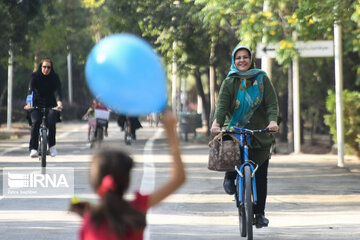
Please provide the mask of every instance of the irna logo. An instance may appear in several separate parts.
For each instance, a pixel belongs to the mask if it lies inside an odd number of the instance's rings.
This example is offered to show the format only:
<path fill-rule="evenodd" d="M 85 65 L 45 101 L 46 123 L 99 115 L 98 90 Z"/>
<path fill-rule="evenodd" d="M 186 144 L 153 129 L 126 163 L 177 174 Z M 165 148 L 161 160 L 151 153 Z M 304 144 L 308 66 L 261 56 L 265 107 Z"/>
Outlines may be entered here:
<path fill-rule="evenodd" d="M 69 184 L 66 178 L 65 174 L 58 174 L 54 173 L 52 174 L 48 174 L 32 173 L 28 174 L 10 173 L 9 171 L 8 176 L 8 187 L 13 188 L 36 188 L 40 187 L 45 188 L 49 187 L 56 188 L 68 188 Z"/>
<path fill-rule="evenodd" d="M 43 196 L 52 197 L 72 197 L 74 193 L 74 168 L 54 168 L 46 168 L 46 170 L 39 170 L 39 168 L 3 168 L 3 193 L 4 197 L 16 197 L 14 198 L 25 197 Z"/>

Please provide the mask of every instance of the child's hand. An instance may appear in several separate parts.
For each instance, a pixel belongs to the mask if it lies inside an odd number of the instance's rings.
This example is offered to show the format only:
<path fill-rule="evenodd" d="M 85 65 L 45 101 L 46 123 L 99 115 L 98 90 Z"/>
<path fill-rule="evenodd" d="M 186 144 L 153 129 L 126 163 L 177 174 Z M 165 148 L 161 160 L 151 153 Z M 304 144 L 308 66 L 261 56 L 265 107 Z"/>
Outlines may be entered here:
<path fill-rule="evenodd" d="M 168 130 L 173 129 L 174 129 L 177 123 L 177 119 L 173 114 L 171 111 L 166 111 L 163 116 L 162 120 L 164 125 L 164 128 Z"/>
<path fill-rule="evenodd" d="M 80 201 L 77 197 L 73 197 L 71 200 L 71 204 L 69 210 L 70 211 L 79 214 L 81 216 L 82 216 L 89 210 L 90 206 L 90 204 L 89 203 L 84 201 Z"/>

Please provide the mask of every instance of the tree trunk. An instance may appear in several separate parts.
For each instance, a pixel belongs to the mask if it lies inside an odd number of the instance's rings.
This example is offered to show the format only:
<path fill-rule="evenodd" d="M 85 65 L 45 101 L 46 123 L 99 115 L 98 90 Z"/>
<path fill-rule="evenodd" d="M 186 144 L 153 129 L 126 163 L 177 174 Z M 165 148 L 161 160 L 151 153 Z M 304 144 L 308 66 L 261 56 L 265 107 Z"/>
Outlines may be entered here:
<path fill-rule="evenodd" d="M 203 108 L 205 114 L 207 126 L 207 133 L 209 136 L 210 116 L 209 105 L 205 94 L 203 89 L 203 85 L 201 81 L 201 74 L 199 68 L 196 68 L 194 72 L 194 76 L 196 80 L 196 87 L 198 95 L 200 96 L 202 100 Z"/>
<path fill-rule="evenodd" d="M 213 39 L 212 39 L 210 52 L 209 61 L 210 64 L 209 69 L 209 81 L 210 85 L 209 89 L 210 95 L 210 115 L 209 122 L 210 120 L 210 123 L 213 118 L 215 113 L 216 93 L 215 89 L 216 85 L 215 68 L 214 64 L 215 52 L 215 43 Z"/>
<path fill-rule="evenodd" d="M 278 97 L 279 103 L 279 109 L 281 118 L 280 129 L 280 141 L 283 142 L 287 142 L 288 134 L 288 94 L 286 93 L 281 93 L 283 94 L 279 94 L 279 99 Z"/>
<path fill-rule="evenodd" d="M 5 84 L 4 88 L 1 93 L 0 98 L 0 111 L 1 115 L 2 113 L 1 109 L 3 104 L 2 104 L 4 100 L 4 99 L 7 95 L 7 90 L 8 86 L 6 82 L 6 86 Z M 2 115 L 4 118 L 4 122 L 6 122 L 5 114 L 6 110 L 6 107 L 4 110 L 4 114 Z M 0 126 L 3 122 L 2 121 L 3 118 L 0 117 Z"/>
<path fill-rule="evenodd" d="M 294 150 L 294 141 L 293 122 L 293 93 L 292 74 L 292 67 L 289 67 L 288 70 L 288 113 L 287 117 L 288 141 L 288 148 L 289 152 L 293 152 Z"/>

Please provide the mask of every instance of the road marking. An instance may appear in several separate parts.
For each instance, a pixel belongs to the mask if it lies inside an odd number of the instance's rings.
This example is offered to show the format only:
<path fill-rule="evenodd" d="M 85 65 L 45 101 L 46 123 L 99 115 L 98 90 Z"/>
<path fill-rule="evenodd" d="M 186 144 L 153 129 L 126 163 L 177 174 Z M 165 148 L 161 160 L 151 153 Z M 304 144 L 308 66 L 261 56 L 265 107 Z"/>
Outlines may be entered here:
<path fill-rule="evenodd" d="M 144 147 L 143 156 L 143 174 L 140 187 L 140 193 L 144 194 L 148 194 L 153 192 L 154 191 L 155 183 L 155 169 L 153 155 L 152 156 L 153 149 L 153 145 L 155 140 L 160 137 L 163 130 L 162 129 L 158 129 L 155 133 L 146 143 Z"/>
<path fill-rule="evenodd" d="M 84 129 L 88 127 L 88 125 L 82 125 L 82 126 L 72 130 L 64 132 L 56 137 L 60 139 L 61 139 L 66 137 L 75 132 L 79 132 Z"/>
<path fill-rule="evenodd" d="M 10 152 L 19 150 L 24 148 L 30 145 L 27 143 L 26 144 L 22 144 L 15 147 L 10 148 L 0 153 L 0 156 L 2 156 Z"/>
<path fill-rule="evenodd" d="M 144 147 L 143 156 L 143 174 L 140 187 L 140 193 L 145 194 L 149 194 L 153 192 L 155 188 L 155 180 L 156 170 L 152 153 L 153 149 L 154 141 L 161 136 L 163 130 L 162 129 L 158 129 L 155 133 L 146 143 Z M 144 236 L 144 240 L 150 240 L 150 225 L 148 225 L 145 229 L 143 236 Z M 147 214 L 147 216 L 151 215 L 151 210 L 150 208 Z"/>
<path fill-rule="evenodd" d="M 24 144 L 19 145 L 15 147 L 10 148 L 0 153 L 0 156 L 2 156 L 8 153 L 19 150 L 25 148 L 30 145 L 28 143 L 24 143 Z M 71 133 L 80 131 L 81 130 L 88 126 L 86 125 L 84 125 L 80 127 L 69 131 L 67 131 L 61 134 L 56 137 L 57 139 L 61 139 L 66 137 L 70 135 Z"/>

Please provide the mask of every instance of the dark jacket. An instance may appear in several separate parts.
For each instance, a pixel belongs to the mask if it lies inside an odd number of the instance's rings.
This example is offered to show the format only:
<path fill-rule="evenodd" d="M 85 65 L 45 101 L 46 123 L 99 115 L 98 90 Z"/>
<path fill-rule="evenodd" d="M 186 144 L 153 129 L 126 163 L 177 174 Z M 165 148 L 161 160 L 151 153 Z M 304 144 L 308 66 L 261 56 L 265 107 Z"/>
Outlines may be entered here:
<path fill-rule="evenodd" d="M 245 127 L 251 129 L 263 129 L 268 125 L 270 121 L 277 121 L 279 112 L 278 107 L 278 102 L 275 90 L 269 78 L 264 76 L 264 94 L 262 102 L 259 107 L 254 113 L 250 121 Z M 240 85 L 240 78 L 230 77 L 225 79 L 222 83 L 217 103 L 215 115 L 214 117 L 221 126 L 227 126 L 231 118 L 235 108 L 238 90 Z M 261 133 L 253 136 L 252 135 L 250 147 L 252 149 L 256 149 L 256 155 L 254 160 L 257 164 L 261 165 L 269 156 L 271 146 L 275 140 L 275 137 L 266 133 Z M 248 79 L 247 84 L 251 85 L 253 81 Z"/>
<path fill-rule="evenodd" d="M 62 101 L 61 88 L 61 84 L 60 80 L 58 76 L 52 68 L 49 75 L 44 75 L 41 70 L 41 64 L 40 64 L 37 71 L 32 73 L 31 76 L 28 91 L 28 95 L 33 94 L 33 106 L 46 107 L 57 107 L 57 101 Z"/>
<path fill-rule="evenodd" d="M 132 129 L 136 130 L 137 129 L 142 128 L 142 126 L 140 122 L 137 117 L 129 117 L 130 124 Z M 122 131 L 123 129 L 124 131 L 124 125 L 126 120 L 126 116 L 124 115 L 119 115 L 117 121 L 118 124 Z"/>

